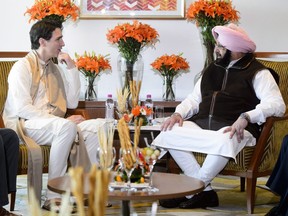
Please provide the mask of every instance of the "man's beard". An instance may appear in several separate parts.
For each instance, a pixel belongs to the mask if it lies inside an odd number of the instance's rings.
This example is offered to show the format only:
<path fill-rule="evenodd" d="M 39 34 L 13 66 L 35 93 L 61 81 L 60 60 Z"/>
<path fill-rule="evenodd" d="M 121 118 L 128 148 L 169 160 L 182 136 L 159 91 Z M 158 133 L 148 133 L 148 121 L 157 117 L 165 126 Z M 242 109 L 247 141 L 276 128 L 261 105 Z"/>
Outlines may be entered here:
<path fill-rule="evenodd" d="M 230 62 L 231 56 L 231 52 L 230 50 L 226 50 L 226 51 L 223 57 L 220 55 L 216 53 L 216 62 L 220 63 L 227 66 Z"/>

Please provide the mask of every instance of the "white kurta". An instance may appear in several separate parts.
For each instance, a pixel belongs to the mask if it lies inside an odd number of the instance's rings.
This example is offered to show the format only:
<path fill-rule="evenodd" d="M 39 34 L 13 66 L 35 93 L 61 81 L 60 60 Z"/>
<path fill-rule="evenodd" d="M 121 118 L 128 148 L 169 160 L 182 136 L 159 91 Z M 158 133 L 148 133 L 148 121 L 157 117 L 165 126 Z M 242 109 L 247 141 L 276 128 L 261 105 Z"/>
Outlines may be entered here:
<path fill-rule="evenodd" d="M 31 68 L 28 61 L 25 59 L 21 59 L 15 63 L 9 75 L 8 80 L 9 87 L 6 101 L 3 115 L 4 121 L 6 126 L 15 130 L 16 130 L 16 124 L 18 117 L 29 120 L 36 119 L 46 119 L 44 122 L 40 121 L 34 124 L 35 129 L 40 128 L 51 121 L 56 116 L 50 114 L 48 98 L 46 88 L 44 81 L 43 70 L 44 69 L 40 68 L 40 77 L 42 77 L 37 94 L 33 103 L 30 93 L 30 87 L 32 83 L 32 79 Z M 76 108 L 78 104 L 79 97 L 80 91 L 80 83 L 79 72 L 76 68 L 69 70 L 63 71 L 63 68 L 59 67 L 59 70 L 63 79 L 66 95 L 67 108 Z M 40 65 L 45 63 L 40 61 Z"/>
<path fill-rule="evenodd" d="M 171 131 L 161 132 L 154 141 L 155 145 L 163 148 L 174 149 L 218 155 L 234 158 L 245 145 L 252 146 L 256 144 L 255 138 L 247 131 L 245 129 L 244 138 L 239 144 L 235 136 L 231 139 L 229 137 L 229 133 L 223 134 L 224 127 L 218 131 L 203 130 L 194 126 L 190 123 L 184 122 L 184 127 L 174 126 Z M 249 115 L 252 123 L 257 123 L 261 124 L 266 121 L 266 118 L 270 116 L 283 116 L 285 112 L 286 107 L 276 82 L 275 81 L 269 70 L 265 69 L 257 73 L 253 81 L 253 85 L 257 96 L 260 100 L 260 102 L 255 109 L 247 112 Z M 187 119 L 194 115 L 198 112 L 200 102 L 202 98 L 200 88 L 201 78 L 196 84 L 192 93 L 176 107 L 175 112 L 179 113 L 184 119 Z"/>
<path fill-rule="evenodd" d="M 235 135 L 231 140 L 229 137 L 229 133 L 223 133 L 224 128 L 217 131 L 207 130 L 203 130 L 197 125 L 193 122 L 189 121 L 185 121 L 182 127 L 179 127 L 177 123 L 172 130 L 170 130 L 163 132 L 155 139 L 154 144 L 161 148 L 168 149 L 172 149 L 186 151 L 199 152 L 207 154 L 216 155 L 220 155 L 231 158 L 235 159 L 236 155 L 240 152 L 243 147 L 247 145 L 252 146 L 256 144 L 256 139 L 247 131 L 244 132 L 244 138 L 239 144 Z"/>
<path fill-rule="evenodd" d="M 49 165 L 49 172 L 48 177 L 49 179 L 62 176 L 66 173 L 67 167 L 67 159 L 72 145 L 76 136 L 77 127 L 81 129 L 87 150 L 91 163 L 96 163 L 96 151 L 98 147 L 97 129 L 104 123 L 103 119 L 88 120 L 81 123 L 76 126 L 72 121 L 52 115 L 49 107 L 49 103 L 45 84 L 43 80 L 45 76 L 42 76 L 37 94 L 35 99 L 33 102 L 30 93 L 30 87 L 32 83 L 32 75 L 30 72 L 31 68 L 27 60 L 24 57 L 15 63 L 8 77 L 9 89 L 3 115 L 6 127 L 13 128 L 16 132 L 16 125 L 19 117 L 25 119 L 25 127 L 27 135 L 40 145 L 51 145 Z M 62 77 L 65 89 L 67 108 L 76 108 L 78 105 L 80 90 L 80 83 L 79 72 L 76 68 L 69 70 L 58 66 Z M 46 194 L 48 199 L 60 196 L 50 191 Z M 40 78 L 43 73 L 43 69 L 40 69 Z M 40 64 L 45 64 L 39 60 Z"/>

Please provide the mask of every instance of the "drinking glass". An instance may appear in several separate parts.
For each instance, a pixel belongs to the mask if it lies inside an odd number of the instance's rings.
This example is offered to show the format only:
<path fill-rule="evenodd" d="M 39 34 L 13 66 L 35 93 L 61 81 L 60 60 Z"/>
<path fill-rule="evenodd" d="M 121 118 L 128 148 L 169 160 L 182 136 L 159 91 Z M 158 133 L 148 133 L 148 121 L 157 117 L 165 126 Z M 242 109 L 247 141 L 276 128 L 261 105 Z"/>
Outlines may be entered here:
<path fill-rule="evenodd" d="M 116 152 L 115 147 L 109 148 L 103 149 L 105 148 L 98 147 L 96 153 L 96 158 L 98 165 L 100 168 L 101 169 L 106 169 L 110 172 L 113 167 L 115 162 L 116 155 Z"/>
<path fill-rule="evenodd" d="M 164 116 L 164 107 L 162 106 L 155 106 L 155 118 L 157 122 L 161 124 L 162 122 L 163 124 Z"/>
<path fill-rule="evenodd" d="M 122 167 L 125 171 L 127 175 L 127 185 L 125 189 L 125 190 L 130 191 L 134 190 L 131 187 L 131 176 L 134 170 L 137 166 L 138 164 L 137 153 L 137 149 L 135 149 L 132 147 L 130 148 L 120 148 L 119 151 L 119 159 Z"/>
<path fill-rule="evenodd" d="M 149 184 L 148 191 L 153 191 L 154 187 L 153 189 L 152 175 L 154 166 L 157 161 L 160 154 L 160 150 L 154 146 L 150 146 L 152 147 L 145 147 L 145 148 L 141 150 L 142 156 L 145 160 L 145 162 L 148 166 L 149 169 L 147 173 L 148 175 L 149 180 Z"/>

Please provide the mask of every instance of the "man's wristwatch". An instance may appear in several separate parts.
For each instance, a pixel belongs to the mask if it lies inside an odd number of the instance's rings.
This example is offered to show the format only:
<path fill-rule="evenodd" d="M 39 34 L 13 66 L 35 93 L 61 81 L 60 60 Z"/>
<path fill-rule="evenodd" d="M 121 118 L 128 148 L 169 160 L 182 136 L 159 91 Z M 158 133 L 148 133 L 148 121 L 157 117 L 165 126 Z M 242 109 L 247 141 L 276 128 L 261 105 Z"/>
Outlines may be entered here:
<path fill-rule="evenodd" d="M 240 116 L 241 119 L 244 119 L 248 122 L 250 122 L 250 116 L 246 113 L 241 113 Z"/>

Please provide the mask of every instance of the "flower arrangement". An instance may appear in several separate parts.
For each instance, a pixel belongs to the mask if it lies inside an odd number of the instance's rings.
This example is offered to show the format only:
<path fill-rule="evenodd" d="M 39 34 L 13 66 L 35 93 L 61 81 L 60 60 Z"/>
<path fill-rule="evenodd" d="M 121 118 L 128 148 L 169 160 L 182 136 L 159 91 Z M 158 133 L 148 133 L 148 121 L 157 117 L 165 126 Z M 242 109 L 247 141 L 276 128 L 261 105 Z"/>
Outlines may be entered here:
<path fill-rule="evenodd" d="M 197 24 L 196 25 L 201 27 L 210 26 L 221 25 L 225 25 L 231 22 L 239 20 L 238 11 L 234 9 L 232 5 L 232 1 L 230 0 L 199 0 L 194 2 L 188 7 L 187 14 L 186 16 L 188 21 L 193 21 Z"/>
<path fill-rule="evenodd" d="M 176 55 L 175 54 L 169 55 L 166 54 L 162 56 L 157 58 L 151 65 L 155 70 L 159 71 L 162 76 L 169 76 L 173 77 L 180 74 L 179 73 L 179 72 L 188 70 L 189 69 L 189 65 L 185 58 L 181 57 L 182 54 Z"/>
<path fill-rule="evenodd" d="M 124 114 L 124 116 L 123 117 L 126 122 L 129 122 L 134 119 L 134 121 L 135 119 L 138 123 L 141 118 L 143 121 L 141 125 L 145 126 L 146 125 L 148 124 L 147 116 L 150 116 L 153 112 L 154 111 L 146 106 L 135 105 L 137 106 L 133 107 L 130 114 Z"/>
<path fill-rule="evenodd" d="M 225 25 L 231 22 L 237 22 L 239 19 L 238 11 L 232 6 L 232 0 L 199 0 L 192 3 L 189 7 L 187 11 L 186 17 L 188 21 L 194 22 L 197 26 L 201 28 L 201 34 L 203 38 L 203 43 L 207 50 L 207 61 L 205 65 L 206 66 L 213 61 L 213 55 L 215 43 L 212 33 L 212 28 L 217 25 Z"/>
<path fill-rule="evenodd" d="M 153 46 L 158 40 L 158 33 L 155 29 L 148 25 L 142 23 L 138 21 L 133 21 L 133 24 L 125 23 L 117 26 L 113 29 L 109 30 L 106 36 L 109 42 L 113 45 L 117 45 L 121 56 L 118 61 L 118 68 L 120 80 L 121 85 L 123 89 L 127 87 L 129 91 L 132 95 L 139 94 L 142 81 L 143 71 L 144 66 L 140 52 L 145 46 Z M 136 89 L 131 88 L 132 85 L 139 87 L 136 92 L 132 92 Z"/>
<path fill-rule="evenodd" d="M 137 59 L 137 57 L 142 49 L 146 46 L 151 45 L 153 46 L 158 40 L 158 32 L 153 28 L 146 24 L 144 24 L 138 21 L 133 21 L 133 24 L 125 23 L 121 25 L 117 25 L 114 29 L 109 30 L 106 36 L 108 40 L 111 44 L 117 44 L 119 51 L 123 56 L 126 60 L 133 64 Z"/>
<path fill-rule="evenodd" d="M 29 22 L 33 20 L 50 19 L 58 19 L 62 22 L 66 21 L 67 19 L 72 18 L 73 21 L 76 21 L 78 19 L 80 10 L 78 6 L 75 4 L 73 0 L 35 0 L 35 1 L 34 5 L 25 12 L 25 14 L 30 14 L 31 18 L 30 18 Z"/>
<path fill-rule="evenodd" d="M 75 63 L 77 67 L 83 75 L 87 77 L 88 76 L 96 77 L 98 75 L 102 72 L 107 70 L 111 70 L 111 66 L 108 57 L 107 59 L 107 55 L 105 56 L 101 55 L 101 54 L 97 56 L 95 53 L 95 52 L 90 53 L 85 51 L 83 55 L 81 56 L 76 53 L 75 55 L 76 57 L 76 63 Z"/>
<path fill-rule="evenodd" d="M 80 72 L 84 75 L 87 81 L 87 89 L 85 95 L 85 99 L 89 100 L 93 100 L 97 98 L 97 95 L 94 88 L 94 82 L 97 76 L 100 76 L 101 73 L 107 71 L 105 72 L 110 72 L 111 68 L 111 67 L 108 57 L 107 59 L 107 54 L 106 56 L 100 55 L 96 56 L 95 52 L 90 53 L 85 51 L 83 55 L 81 56 L 76 53 L 75 55 L 76 57 L 76 63 L 75 61 L 76 66 Z"/>
<path fill-rule="evenodd" d="M 143 121 L 142 125 L 144 126 L 148 124 L 147 116 L 150 116 L 153 112 L 153 110 L 152 109 L 147 107 L 148 106 L 140 106 L 138 105 L 133 108 L 132 109 L 131 113 L 133 114 L 134 119 L 136 119 L 136 121 L 140 121 L 140 120 L 142 117 Z"/>
<path fill-rule="evenodd" d="M 181 57 L 182 54 L 176 55 L 175 54 L 169 55 L 166 54 L 162 56 L 157 58 L 151 65 L 155 71 L 156 69 L 164 79 L 164 86 L 163 99 L 167 101 L 168 100 L 175 100 L 175 93 L 172 86 L 173 84 L 173 80 L 175 76 L 179 76 L 181 72 L 188 72 L 189 66 L 189 65 L 185 58 Z"/>

